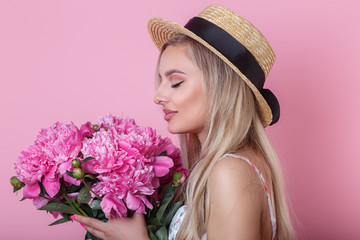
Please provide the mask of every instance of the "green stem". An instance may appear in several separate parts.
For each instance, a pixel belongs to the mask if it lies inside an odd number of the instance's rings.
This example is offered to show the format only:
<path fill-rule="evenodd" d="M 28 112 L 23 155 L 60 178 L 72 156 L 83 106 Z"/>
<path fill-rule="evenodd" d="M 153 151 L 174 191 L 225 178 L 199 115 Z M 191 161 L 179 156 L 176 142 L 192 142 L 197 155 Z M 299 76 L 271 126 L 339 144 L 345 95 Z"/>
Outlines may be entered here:
<path fill-rule="evenodd" d="M 78 209 L 82 214 L 84 216 L 88 217 L 88 216 L 83 210 L 79 204 L 75 201 L 74 202 L 74 203 Z"/>
<path fill-rule="evenodd" d="M 66 200 L 69 205 L 79 214 L 77 215 L 82 215 L 79 211 L 71 202 L 67 196 L 65 192 L 63 195 L 63 196 Z"/>
<path fill-rule="evenodd" d="M 47 199 L 49 202 L 51 199 L 45 196 L 41 195 L 41 197 Z"/>
<path fill-rule="evenodd" d="M 90 191 L 95 195 L 96 195 L 96 197 L 102 200 L 102 198 L 91 189 L 88 185 L 84 179 L 82 179 L 82 181 L 84 184 L 88 189 Z"/>

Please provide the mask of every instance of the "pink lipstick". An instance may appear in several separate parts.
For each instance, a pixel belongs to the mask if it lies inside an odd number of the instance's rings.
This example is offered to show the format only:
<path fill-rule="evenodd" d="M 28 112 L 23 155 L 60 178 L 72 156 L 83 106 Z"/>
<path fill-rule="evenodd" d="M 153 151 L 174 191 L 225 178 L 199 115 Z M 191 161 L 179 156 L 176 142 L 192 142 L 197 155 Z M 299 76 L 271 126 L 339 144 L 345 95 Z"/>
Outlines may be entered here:
<path fill-rule="evenodd" d="M 164 118 L 167 122 L 168 121 L 178 112 L 176 111 L 175 111 L 167 109 L 163 109 L 164 114 L 165 113 Z"/>

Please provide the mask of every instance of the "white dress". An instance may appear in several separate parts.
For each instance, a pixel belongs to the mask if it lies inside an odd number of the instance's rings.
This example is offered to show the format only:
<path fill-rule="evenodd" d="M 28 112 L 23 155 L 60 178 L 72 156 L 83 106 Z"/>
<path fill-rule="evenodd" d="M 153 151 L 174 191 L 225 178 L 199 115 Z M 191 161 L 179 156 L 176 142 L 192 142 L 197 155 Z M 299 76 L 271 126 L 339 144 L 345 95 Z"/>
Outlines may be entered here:
<path fill-rule="evenodd" d="M 171 222 L 169 228 L 169 233 L 168 240 L 175 240 L 176 235 L 179 230 L 182 223 L 184 219 L 184 217 L 186 213 L 186 209 L 187 209 L 186 205 L 184 205 L 178 209 Z M 202 236 L 201 240 L 207 240 L 206 233 Z"/>
<path fill-rule="evenodd" d="M 233 157 L 238 158 L 243 160 L 253 167 L 254 169 L 258 175 L 264 187 L 266 194 L 270 214 L 272 230 L 272 238 L 273 240 L 275 235 L 276 229 L 276 219 L 273 206 L 272 205 L 269 191 L 267 185 L 263 176 L 259 169 L 249 160 L 246 158 L 238 155 L 232 154 L 225 154 L 224 156 L 219 159 L 221 159 L 225 157 Z M 168 240 L 175 240 L 177 232 L 178 232 L 183 221 L 186 213 L 186 205 L 182 205 L 184 206 L 180 207 L 174 216 L 171 222 L 169 227 L 169 231 Z M 206 233 L 202 236 L 201 240 L 206 240 L 207 238 Z"/>

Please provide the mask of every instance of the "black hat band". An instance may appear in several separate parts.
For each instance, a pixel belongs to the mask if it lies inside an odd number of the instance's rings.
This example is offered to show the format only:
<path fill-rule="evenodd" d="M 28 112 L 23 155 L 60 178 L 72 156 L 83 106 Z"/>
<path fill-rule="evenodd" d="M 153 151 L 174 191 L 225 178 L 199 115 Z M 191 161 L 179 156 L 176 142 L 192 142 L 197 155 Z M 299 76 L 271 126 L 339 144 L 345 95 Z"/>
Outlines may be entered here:
<path fill-rule="evenodd" d="M 195 17 L 189 20 L 189 21 L 184 27 L 191 31 L 204 40 L 212 46 L 223 55 L 237 67 L 254 85 L 259 91 L 262 89 L 265 81 L 265 74 L 256 60 L 249 50 L 227 32 L 221 28 L 205 19 L 199 17 Z"/>
<path fill-rule="evenodd" d="M 201 38 L 213 47 L 229 60 L 233 64 L 247 77 L 263 96 L 271 109 L 273 117 L 270 126 L 278 121 L 280 114 L 280 106 L 274 94 L 269 89 L 263 89 L 265 79 L 265 75 L 262 69 L 254 57 L 248 49 L 226 31 L 209 21 L 199 17 L 191 18 L 184 27 L 192 32 Z"/>

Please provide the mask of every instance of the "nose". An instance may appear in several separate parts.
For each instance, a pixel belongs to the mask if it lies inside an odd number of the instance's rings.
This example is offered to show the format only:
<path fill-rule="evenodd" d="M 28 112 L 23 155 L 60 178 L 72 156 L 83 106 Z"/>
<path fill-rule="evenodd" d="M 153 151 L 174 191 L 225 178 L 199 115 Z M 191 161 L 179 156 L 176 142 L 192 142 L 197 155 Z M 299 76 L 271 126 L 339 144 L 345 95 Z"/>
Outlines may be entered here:
<path fill-rule="evenodd" d="M 161 84 L 160 85 L 156 90 L 155 93 L 153 100 L 155 104 L 163 104 L 169 101 L 169 98 L 166 92 Z"/>

